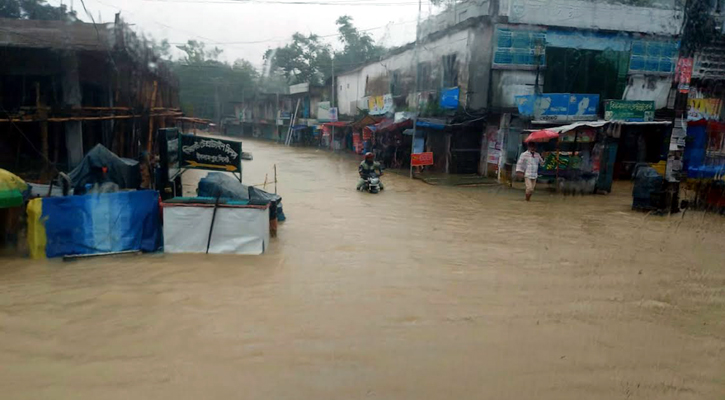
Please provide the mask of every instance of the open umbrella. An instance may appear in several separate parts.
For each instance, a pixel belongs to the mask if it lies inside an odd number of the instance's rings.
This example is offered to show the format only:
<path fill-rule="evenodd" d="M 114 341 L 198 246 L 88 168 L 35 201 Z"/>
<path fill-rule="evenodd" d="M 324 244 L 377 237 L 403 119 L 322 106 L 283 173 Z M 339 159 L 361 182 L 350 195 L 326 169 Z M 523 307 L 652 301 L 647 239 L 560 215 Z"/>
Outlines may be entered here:
<path fill-rule="evenodd" d="M 0 169 L 0 208 L 16 207 L 23 204 L 23 196 L 22 192 L 26 190 L 28 186 L 22 179 L 4 169 Z"/>
<path fill-rule="evenodd" d="M 524 141 L 525 143 L 534 142 L 547 142 L 550 140 L 559 138 L 559 133 L 549 130 L 540 130 L 531 133 Z"/>

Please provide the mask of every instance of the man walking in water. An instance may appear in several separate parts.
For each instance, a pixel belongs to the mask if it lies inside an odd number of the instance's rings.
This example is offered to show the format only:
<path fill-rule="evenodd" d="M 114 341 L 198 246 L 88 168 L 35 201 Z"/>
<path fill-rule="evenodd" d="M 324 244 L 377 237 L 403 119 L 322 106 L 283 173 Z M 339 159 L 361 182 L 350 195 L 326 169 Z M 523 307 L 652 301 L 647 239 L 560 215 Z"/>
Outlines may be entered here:
<path fill-rule="evenodd" d="M 543 159 L 536 151 L 536 145 L 532 142 L 528 142 L 528 150 L 520 155 L 516 168 L 517 175 L 524 178 L 526 189 L 525 195 L 526 201 L 529 201 L 534 191 L 538 175 L 538 168 L 540 164 L 543 164 Z"/>

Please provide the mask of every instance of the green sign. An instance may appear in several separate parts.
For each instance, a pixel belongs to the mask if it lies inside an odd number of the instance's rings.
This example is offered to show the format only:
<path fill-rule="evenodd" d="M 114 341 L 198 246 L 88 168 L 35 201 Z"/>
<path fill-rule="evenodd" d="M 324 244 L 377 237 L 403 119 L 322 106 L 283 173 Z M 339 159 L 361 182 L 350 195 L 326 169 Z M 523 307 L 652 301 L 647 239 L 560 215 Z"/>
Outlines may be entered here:
<path fill-rule="evenodd" d="M 654 120 L 655 106 L 655 101 L 637 101 L 615 100 L 609 100 L 605 105 L 605 120 L 611 120 L 633 122 L 648 122 Z"/>
<path fill-rule="evenodd" d="M 242 146 L 242 142 L 199 136 L 180 134 L 180 147 L 179 151 L 182 168 L 192 168 L 233 172 L 241 172 Z"/>

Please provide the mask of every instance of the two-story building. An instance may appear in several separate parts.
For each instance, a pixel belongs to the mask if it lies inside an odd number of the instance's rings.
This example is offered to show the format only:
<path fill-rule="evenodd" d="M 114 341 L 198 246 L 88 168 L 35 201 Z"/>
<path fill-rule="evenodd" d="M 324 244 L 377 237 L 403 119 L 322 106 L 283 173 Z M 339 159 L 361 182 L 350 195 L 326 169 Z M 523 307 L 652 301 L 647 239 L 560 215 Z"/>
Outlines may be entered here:
<path fill-rule="evenodd" d="M 455 145 L 456 138 L 476 133 L 479 144 L 479 174 L 508 164 L 509 170 L 518 152 L 522 130 L 530 127 L 534 116 L 521 114 L 518 102 L 522 97 L 549 93 L 581 95 L 585 98 L 585 116 L 579 115 L 576 119 L 598 118 L 603 115 L 602 103 L 608 99 L 653 101 L 657 110 L 666 108 L 678 54 L 678 37 L 683 17 L 682 7 L 677 0 L 657 0 L 645 5 L 628 5 L 603 1 L 557 0 L 543 2 L 539 0 L 474 0 L 456 3 L 419 26 L 419 45 L 410 44 L 394 50 L 381 59 L 339 75 L 336 84 L 340 115 L 355 115 L 361 110 L 377 113 L 433 109 L 443 119 L 444 131 L 453 133 L 449 148 L 444 150 L 449 158 L 459 150 L 469 153 L 474 149 L 467 139 L 465 146 Z M 431 103 L 441 104 L 441 93 L 447 93 L 452 88 L 459 88 L 456 110 L 442 110 L 427 106 Z M 461 121 L 474 120 L 485 115 L 486 128 L 473 124 L 467 129 L 461 128 Z M 385 96 L 384 107 L 369 107 L 378 96 Z M 565 114 L 552 117 L 559 122 L 565 122 L 573 117 Z"/>

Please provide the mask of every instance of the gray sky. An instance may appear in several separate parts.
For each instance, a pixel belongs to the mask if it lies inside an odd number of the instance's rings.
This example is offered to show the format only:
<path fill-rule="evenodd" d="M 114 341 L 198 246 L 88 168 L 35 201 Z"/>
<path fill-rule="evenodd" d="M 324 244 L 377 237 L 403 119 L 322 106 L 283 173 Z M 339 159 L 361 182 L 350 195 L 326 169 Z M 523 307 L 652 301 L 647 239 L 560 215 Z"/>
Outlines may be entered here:
<path fill-rule="evenodd" d="M 274 4 L 269 1 L 301 1 L 295 0 L 85 0 L 85 4 L 98 23 L 100 13 L 101 22 L 112 22 L 116 12 L 120 11 L 125 21 L 134 25 L 134 29 L 160 40 L 165 38 L 176 45 L 190 39 L 200 40 L 209 44 L 213 43 L 224 50 L 222 58 L 230 62 L 238 58 L 246 59 L 259 68 L 262 64 L 262 56 L 266 49 L 281 46 L 290 41 L 290 36 L 296 31 L 321 35 L 333 35 L 337 33 L 335 21 L 339 16 L 347 14 L 353 17 L 357 29 L 366 30 L 378 42 L 389 47 L 402 45 L 414 40 L 418 5 L 416 0 L 355 0 L 305 0 L 306 3 L 336 3 L 332 5 L 306 4 L 302 5 Z M 82 20 L 90 21 L 84 11 L 80 0 L 48 0 L 49 4 L 57 5 L 63 3 L 74 8 Z M 435 9 L 424 1 L 422 20 Z M 337 36 L 323 39 L 335 46 L 339 43 Z"/>

